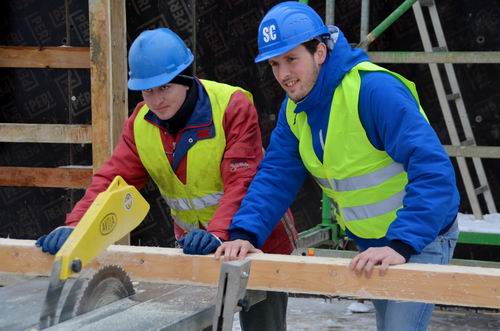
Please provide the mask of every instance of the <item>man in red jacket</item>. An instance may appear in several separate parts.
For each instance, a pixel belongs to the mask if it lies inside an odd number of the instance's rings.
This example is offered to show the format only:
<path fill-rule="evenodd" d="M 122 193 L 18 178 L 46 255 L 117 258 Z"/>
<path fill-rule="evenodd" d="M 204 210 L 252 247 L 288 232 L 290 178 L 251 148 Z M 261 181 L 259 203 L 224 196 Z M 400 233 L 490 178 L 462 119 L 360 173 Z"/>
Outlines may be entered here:
<path fill-rule="evenodd" d="M 239 206 L 262 158 L 262 145 L 257 113 L 250 94 L 241 88 L 206 80 L 200 80 L 193 76 L 190 67 L 194 56 L 180 38 L 169 29 L 161 28 L 143 32 L 132 44 L 129 53 L 130 78 L 128 82 L 129 89 L 142 91 L 144 101 L 139 103 L 123 128 L 120 140 L 111 157 L 93 177 L 91 185 L 66 219 L 67 226 L 57 228 L 36 242 L 44 251 L 53 254 L 57 252 L 99 193 L 106 189 L 116 175 L 121 175 L 127 183 L 141 189 L 150 177 L 154 180 L 171 210 L 176 238 L 187 254 L 209 254 L 214 252 L 224 240 L 228 240 L 228 229 L 234 214 Z M 268 298 L 240 315 L 243 330 L 286 330 L 285 322 L 287 298 L 285 293 L 268 292 Z M 262 250 L 269 253 L 290 254 L 294 248 L 297 236 L 292 217 L 285 217 L 275 228 Z"/>

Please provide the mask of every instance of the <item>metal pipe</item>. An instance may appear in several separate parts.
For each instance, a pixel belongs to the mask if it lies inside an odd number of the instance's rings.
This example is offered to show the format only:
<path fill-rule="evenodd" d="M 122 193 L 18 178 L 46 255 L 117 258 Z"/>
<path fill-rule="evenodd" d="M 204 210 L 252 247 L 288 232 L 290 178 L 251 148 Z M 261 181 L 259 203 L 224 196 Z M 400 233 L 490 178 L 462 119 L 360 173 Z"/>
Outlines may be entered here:
<path fill-rule="evenodd" d="M 325 13 L 325 24 L 328 25 L 334 25 L 335 19 L 335 0 L 326 0 Z"/>
<path fill-rule="evenodd" d="M 321 224 L 327 227 L 331 227 L 332 223 L 332 219 L 330 199 L 325 192 L 322 192 L 322 220 Z M 328 25 L 334 25 L 334 18 L 335 0 L 326 0 L 325 17 L 325 23 Z"/>
<path fill-rule="evenodd" d="M 411 8 L 411 6 L 418 0 L 406 0 L 395 10 L 383 21 L 371 32 L 367 35 L 366 39 L 360 42 L 357 47 L 361 48 L 365 48 L 372 42 L 377 38 L 391 25 L 401 16 L 407 11 Z"/>
<path fill-rule="evenodd" d="M 193 74 L 196 75 L 197 65 L 197 55 L 196 57 L 197 51 L 197 46 L 196 42 L 197 34 L 197 29 L 196 8 L 196 0 L 192 0 L 191 2 L 192 30 L 192 45 L 191 49 L 194 56 L 192 67 Z"/>
<path fill-rule="evenodd" d="M 321 223 L 323 226 L 330 227 L 332 226 L 331 206 L 329 197 L 323 191 L 322 196 L 322 221 Z M 334 13 L 332 8 L 331 7 L 334 7 L 334 0 L 326 0 L 326 5 L 328 6 L 329 1 L 332 6 L 327 8 L 327 13 L 331 13 L 331 14 L 327 14 L 327 18 L 327 19 L 332 21 L 333 22 L 334 17 Z M 308 0 L 299 0 L 299 2 L 306 4 L 308 4 Z M 326 18 L 324 23 L 329 24 L 327 23 L 326 22 Z M 332 16 L 328 17 L 330 15 Z"/>
<path fill-rule="evenodd" d="M 361 13 L 360 34 L 360 41 L 361 41 L 365 40 L 368 34 L 369 28 L 369 20 L 370 4 L 370 0 L 362 0 L 361 7 Z M 366 47 L 364 47 L 366 51 L 368 48 L 368 44 Z"/>

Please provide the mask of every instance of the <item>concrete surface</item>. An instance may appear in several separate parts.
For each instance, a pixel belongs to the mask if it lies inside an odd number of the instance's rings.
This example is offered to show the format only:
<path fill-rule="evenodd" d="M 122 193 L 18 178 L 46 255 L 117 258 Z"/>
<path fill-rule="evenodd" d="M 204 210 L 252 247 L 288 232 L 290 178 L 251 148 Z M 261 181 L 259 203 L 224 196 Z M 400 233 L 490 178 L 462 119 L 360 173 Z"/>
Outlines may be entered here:
<path fill-rule="evenodd" d="M 287 317 L 288 330 L 299 331 L 299 330 L 330 331 L 344 330 L 355 331 L 376 331 L 375 313 L 372 311 L 368 313 L 353 313 L 348 310 L 348 306 L 355 301 L 351 300 L 339 299 L 326 300 L 322 298 L 289 298 Z M 449 307 L 437 307 L 434 311 L 429 328 L 430 331 L 465 331 L 488 330 L 500 330 L 500 312 L 492 310 L 480 310 Z M 233 330 L 240 330 L 239 322 L 236 315 Z M 369 300 L 366 304 L 370 305 Z"/>

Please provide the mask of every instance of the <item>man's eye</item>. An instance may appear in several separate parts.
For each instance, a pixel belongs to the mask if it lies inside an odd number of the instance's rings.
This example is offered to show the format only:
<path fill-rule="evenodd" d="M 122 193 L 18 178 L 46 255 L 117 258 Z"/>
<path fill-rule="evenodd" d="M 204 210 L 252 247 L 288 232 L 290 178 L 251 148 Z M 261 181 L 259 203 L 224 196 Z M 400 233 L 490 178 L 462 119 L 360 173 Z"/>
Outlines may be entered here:
<path fill-rule="evenodd" d="M 142 91 L 145 93 L 151 93 L 152 91 L 152 89 L 146 89 Z"/>
<path fill-rule="evenodd" d="M 166 90 L 171 86 L 167 85 L 163 85 L 159 88 L 162 90 Z"/>

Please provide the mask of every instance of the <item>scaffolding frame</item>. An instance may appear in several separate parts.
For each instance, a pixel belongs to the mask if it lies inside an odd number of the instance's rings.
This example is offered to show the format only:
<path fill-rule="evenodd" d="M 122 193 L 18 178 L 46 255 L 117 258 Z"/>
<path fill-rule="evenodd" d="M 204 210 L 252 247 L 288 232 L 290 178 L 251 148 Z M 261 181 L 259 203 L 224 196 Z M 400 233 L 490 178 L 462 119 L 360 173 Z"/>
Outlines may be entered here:
<path fill-rule="evenodd" d="M 370 59 L 376 63 L 396 63 L 401 64 L 428 63 L 437 89 L 438 96 L 452 144 L 444 146 L 450 157 L 456 157 L 459 168 L 474 215 L 476 219 L 483 219 L 483 214 L 476 196 L 483 193 L 489 214 L 497 212 L 480 158 L 491 158 L 500 159 L 500 146 L 477 146 L 475 142 L 453 67 L 454 63 L 495 64 L 500 63 L 500 52 L 452 52 L 448 51 L 434 0 L 406 0 L 369 33 L 369 12 L 370 0 L 361 0 L 360 42 L 357 46 L 368 51 L 368 45 L 375 40 L 392 24 L 412 7 L 414 12 L 424 46 L 424 52 L 368 52 Z M 323 192 L 322 203 L 322 220 L 320 224 L 299 234 L 299 240 L 298 247 L 304 248 L 316 246 L 329 242 L 338 245 L 342 242 L 344 235 L 334 219 L 331 200 Z M 460 232 L 459 243 L 500 246 L 500 234 L 472 232 Z M 421 15 L 421 5 L 430 8 L 431 20 L 441 49 L 432 48 L 423 15 Z M 456 102 L 460 120 L 467 138 L 463 142 L 459 141 L 456 128 L 449 105 L 451 101 Z M 325 0 L 326 7 L 325 24 L 334 24 L 335 0 Z M 447 94 L 444 88 L 437 64 L 444 64 L 450 83 L 452 92 Z M 469 169 L 466 163 L 465 157 L 471 158 L 480 183 L 480 187 L 474 188 Z"/>

